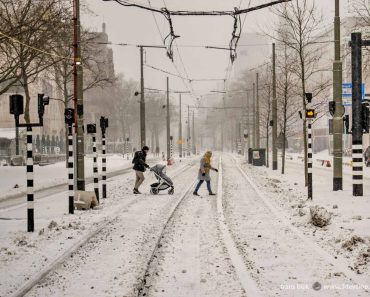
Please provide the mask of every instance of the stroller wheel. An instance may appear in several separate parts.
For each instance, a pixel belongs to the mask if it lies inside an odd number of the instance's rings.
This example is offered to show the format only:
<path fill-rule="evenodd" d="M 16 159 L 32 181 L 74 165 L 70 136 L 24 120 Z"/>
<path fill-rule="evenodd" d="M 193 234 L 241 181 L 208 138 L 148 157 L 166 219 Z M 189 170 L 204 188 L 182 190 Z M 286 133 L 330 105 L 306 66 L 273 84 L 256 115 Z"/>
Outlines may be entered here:
<path fill-rule="evenodd" d="M 168 193 L 169 195 L 173 195 L 174 193 L 174 188 L 172 188 L 168 190 Z"/>
<path fill-rule="evenodd" d="M 151 194 L 156 195 L 158 194 L 158 190 L 155 188 L 151 188 L 150 191 Z"/>

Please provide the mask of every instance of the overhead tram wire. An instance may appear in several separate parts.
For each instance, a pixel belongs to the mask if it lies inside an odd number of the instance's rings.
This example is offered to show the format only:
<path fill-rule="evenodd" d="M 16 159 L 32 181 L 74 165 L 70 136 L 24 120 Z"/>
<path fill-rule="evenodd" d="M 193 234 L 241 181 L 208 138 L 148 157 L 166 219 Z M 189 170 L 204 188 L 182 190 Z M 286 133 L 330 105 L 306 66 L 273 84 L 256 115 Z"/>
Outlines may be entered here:
<path fill-rule="evenodd" d="M 179 76 L 182 80 L 184 85 L 195 98 L 195 93 L 194 89 L 193 89 L 191 84 L 188 85 L 190 85 L 190 89 L 189 87 L 186 83 L 189 79 L 187 73 L 185 73 L 187 77 L 188 78 L 184 78 L 181 74 L 181 73 L 178 69 L 173 59 L 171 59 L 172 63 L 173 64 L 176 71 L 178 74 L 178 78 Z M 152 14 L 156 24 L 157 24 L 157 29 L 163 43 L 164 45 L 165 43 L 165 41 L 162 34 L 160 29 L 156 18 L 154 14 L 154 13 Z M 151 6 L 150 0 L 147 0 L 149 5 Z M 179 55 L 181 58 L 180 54 Z"/>
<path fill-rule="evenodd" d="M 176 38 L 180 37 L 174 33 L 174 31 L 171 16 L 230 16 L 234 18 L 234 27 L 231 40 L 229 44 L 230 50 L 230 57 L 233 62 L 235 58 L 236 47 L 241 35 L 241 22 L 240 15 L 250 12 L 266 8 L 274 5 L 292 1 L 290 0 L 277 0 L 273 1 L 253 7 L 249 7 L 245 9 L 240 9 L 243 0 L 240 1 L 240 4 L 238 9 L 235 8 L 234 11 L 172 11 L 167 9 L 165 1 L 163 1 L 165 7 L 160 9 L 154 8 L 151 5 L 150 0 L 148 0 L 149 6 L 133 2 L 129 0 L 102 0 L 105 1 L 114 1 L 123 6 L 131 7 L 135 7 L 158 13 L 165 17 L 169 24 L 170 29 L 170 33 L 163 39 L 162 33 L 161 37 L 164 43 L 169 42 L 167 51 L 167 55 L 173 60 L 173 54 L 172 45 L 174 42 L 176 46 Z M 179 54 L 179 50 L 177 49 L 177 50 Z M 180 55 L 180 60 L 182 59 Z M 183 69 L 186 71 L 186 68 Z"/>

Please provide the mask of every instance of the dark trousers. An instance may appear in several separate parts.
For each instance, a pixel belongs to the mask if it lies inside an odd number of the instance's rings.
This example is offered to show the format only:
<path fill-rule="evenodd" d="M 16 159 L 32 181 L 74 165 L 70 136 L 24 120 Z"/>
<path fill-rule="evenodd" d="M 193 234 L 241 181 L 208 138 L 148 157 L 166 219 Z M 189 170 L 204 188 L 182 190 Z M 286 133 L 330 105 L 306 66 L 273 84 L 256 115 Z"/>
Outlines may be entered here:
<path fill-rule="evenodd" d="M 200 188 L 204 181 L 205 180 L 199 180 L 199 181 L 195 189 L 195 192 L 198 192 L 199 188 Z M 211 183 L 210 180 L 207 180 L 206 182 L 208 191 L 210 192 L 208 193 L 212 193 L 211 187 Z"/>

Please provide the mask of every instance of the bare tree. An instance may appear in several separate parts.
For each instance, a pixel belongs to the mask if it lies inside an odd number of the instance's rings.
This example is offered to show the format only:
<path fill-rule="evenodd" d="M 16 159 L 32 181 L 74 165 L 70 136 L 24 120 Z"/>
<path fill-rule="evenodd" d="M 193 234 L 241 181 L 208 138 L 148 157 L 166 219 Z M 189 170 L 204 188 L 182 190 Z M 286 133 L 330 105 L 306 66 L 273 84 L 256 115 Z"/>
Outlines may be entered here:
<path fill-rule="evenodd" d="M 279 55 L 277 57 L 277 93 L 278 107 L 280 110 L 279 114 L 283 116 L 280 120 L 281 129 L 280 129 L 283 140 L 282 145 L 282 166 L 281 171 L 283 175 L 285 173 L 286 141 L 291 126 L 297 119 L 297 110 L 299 109 L 298 105 L 299 101 L 297 99 L 298 91 L 296 86 L 297 84 L 297 76 L 295 76 L 291 65 L 297 64 L 296 54 L 290 49 L 286 45 L 282 45 L 280 51 L 278 50 Z"/>
<path fill-rule="evenodd" d="M 50 59 L 51 50 L 54 44 L 53 39 L 56 39 L 58 25 L 63 15 L 64 8 L 61 0 L 47 0 L 43 1 L 21 0 L 17 1 L 11 0 L 1 0 L 4 9 L 0 15 L 1 19 L 0 22 L 7 22 L 9 30 L 14 35 L 5 37 L 2 42 L 4 43 L 12 58 L 17 62 L 16 71 L 15 71 L 18 81 L 24 90 L 26 98 L 24 118 L 28 124 L 30 121 L 30 104 L 31 98 L 30 96 L 29 85 L 35 81 L 40 73 L 52 66 L 55 62 Z"/>
<path fill-rule="evenodd" d="M 275 28 L 275 35 L 272 37 L 280 43 L 285 45 L 296 54 L 298 62 L 292 68 L 292 70 L 300 81 L 300 94 L 303 113 L 306 113 L 307 105 L 305 94 L 308 90 L 318 97 L 325 89 L 326 91 L 330 81 L 320 77 L 319 81 L 314 81 L 323 69 L 320 69 L 319 65 L 322 54 L 322 50 L 316 46 L 313 46 L 322 27 L 322 18 L 316 6 L 314 1 L 306 0 L 293 0 L 274 9 L 274 13 L 279 17 L 279 22 Z M 303 133 L 305 168 L 305 182 L 307 185 L 307 137 L 306 120 L 304 117 L 302 127 Z"/>

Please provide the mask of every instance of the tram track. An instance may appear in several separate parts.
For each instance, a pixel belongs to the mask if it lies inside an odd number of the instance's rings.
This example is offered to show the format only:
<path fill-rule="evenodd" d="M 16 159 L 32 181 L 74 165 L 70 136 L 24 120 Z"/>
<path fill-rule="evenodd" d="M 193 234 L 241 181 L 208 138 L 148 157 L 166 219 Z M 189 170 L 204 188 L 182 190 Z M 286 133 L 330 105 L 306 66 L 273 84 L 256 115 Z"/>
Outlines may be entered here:
<path fill-rule="evenodd" d="M 49 264 L 44 267 L 38 272 L 30 277 L 28 281 L 19 286 L 19 288 L 13 293 L 9 296 L 16 297 L 25 296 L 29 292 L 36 286 L 42 282 L 54 271 L 75 254 L 78 253 L 79 249 L 81 248 L 96 237 L 105 229 L 109 227 L 122 216 L 122 213 L 127 213 L 134 206 L 143 201 L 140 199 L 136 199 L 134 200 L 119 206 L 113 214 L 110 219 L 106 219 L 95 225 L 95 227 L 86 233 L 78 239 L 75 243 L 65 250 L 55 258 L 51 260 Z M 183 165 L 177 169 L 172 175 L 174 180 L 178 178 L 182 173 L 186 172 L 191 169 L 194 165 L 194 161 L 190 161 L 192 163 Z M 155 196 L 151 195 L 149 199 L 155 199 Z"/>
<path fill-rule="evenodd" d="M 359 288 L 357 297 L 369 293 L 365 287 L 366 279 L 351 270 L 345 259 L 337 255 L 332 255 L 303 234 L 297 227 L 293 226 L 280 207 L 276 205 L 261 190 L 249 175 L 240 165 L 233 156 L 227 156 L 235 163 L 227 168 L 230 180 L 239 172 L 243 178 L 246 184 L 238 186 L 229 184 L 227 191 L 230 198 L 234 197 L 238 199 L 237 210 L 232 199 L 228 201 L 227 219 L 230 223 L 232 232 L 237 242 L 237 246 L 241 254 L 243 254 L 245 263 L 253 263 L 253 277 L 259 280 L 260 286 L 272 285 L 275 281 L 279 282 L 270 292 L 282 296 L 290 296 L 287 291 L 280 291 L 280 286 L 289 283 L 289 280 L 273 279 L 280 270 L 287 275 L 305 275 L 293 285 L 307 285 L 307 290 L 302 291 L 302 296 L 311 296 L 312 285 L 317 281 L 327 283 L 339 287 L 338 283 L 351 283 Z M 290 258 L 288 263 L 283 256 L 281 260 L 281 255 L 288 255 L 296 251 L 296 258 L 294 263 Z M 338 296 L 347 296 L 345 291 L 337 290 Z M 258 254 L 266 252 L 266 257 L 261 258 Z M 316 294 L 328 294 L 324 289 Z M 272 277 L 271 270 L 277 270 Z M 246 193 L 238 197 L 238 193 Z M 240 230 L 246 231 L 240 234 Z M 340 273 L 340 276 L 332 277 Z M 284 241 L 280 240 L 283 235 Z M 235 191 L 235 187 L 240 188 Z M 268 269 L 263 266 L 267 265 Z"/>

